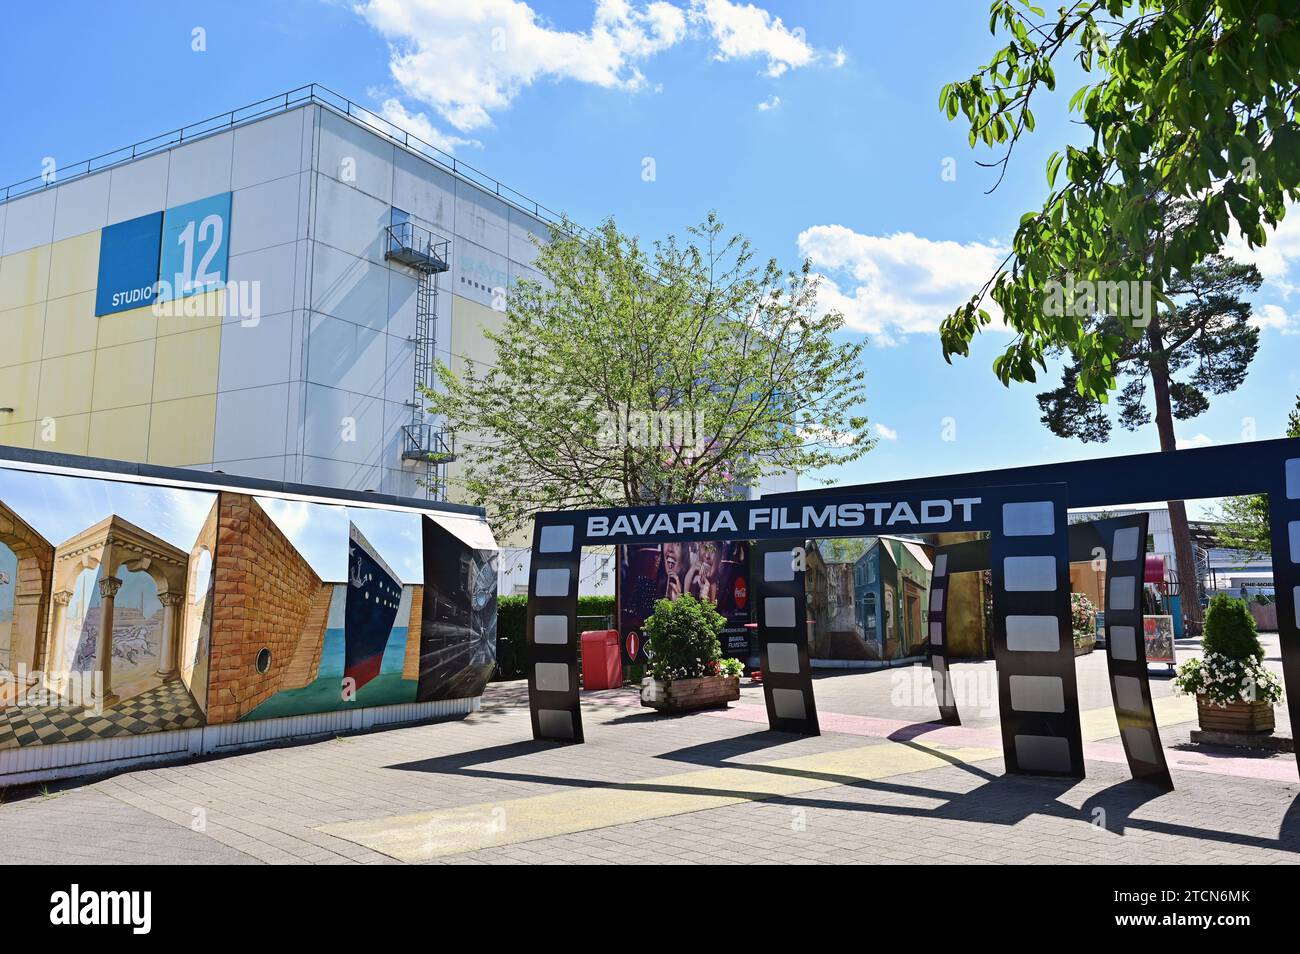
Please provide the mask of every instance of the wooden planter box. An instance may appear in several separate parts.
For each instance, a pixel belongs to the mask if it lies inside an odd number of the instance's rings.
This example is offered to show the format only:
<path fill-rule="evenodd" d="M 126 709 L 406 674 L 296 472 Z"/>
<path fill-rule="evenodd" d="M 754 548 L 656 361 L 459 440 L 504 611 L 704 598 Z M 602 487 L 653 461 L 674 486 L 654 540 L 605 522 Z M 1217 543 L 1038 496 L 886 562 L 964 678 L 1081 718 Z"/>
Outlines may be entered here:
<path fill-rule="evenodd" d="M 1275 726 L 1273 705 L 1266 702 L 1251 702 L 1235 701 L 1222 708 L 1211 703 L 1202 695 L 1197 696 L 1198 717 L 1200 728 L 1207 731 L 1259 734 L 1273 733 Z"/>
<path fill-rule="evenodd" d="M 664 712 L 682 712 L 722 706 L 739 699 L 739 677 L 709 676 L 700 678 L 673 680 L 667 683 L 647 677 L 643 680 L 641 690 L 641 705 Z"/>
<path fill-rule="evenodd" d="M 1090 653 L 1095 649 L 1097 640 L 1095 635 L 1091 635 L 1081 640 L 1076 638 L 1074 641 L 1074 656 L 1079 656 Z"/>

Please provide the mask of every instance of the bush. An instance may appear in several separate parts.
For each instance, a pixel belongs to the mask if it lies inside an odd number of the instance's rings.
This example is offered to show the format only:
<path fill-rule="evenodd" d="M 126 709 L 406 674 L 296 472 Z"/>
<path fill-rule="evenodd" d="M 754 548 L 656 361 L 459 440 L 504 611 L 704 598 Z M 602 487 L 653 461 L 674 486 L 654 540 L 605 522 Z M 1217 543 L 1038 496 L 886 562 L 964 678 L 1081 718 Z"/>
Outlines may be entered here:
<path fill-rule="evenodd" d="M 715 675 L 721 655 L 720 635 L 726 620 L 711 603 L 701 601 L 689 595 L 683 595 L 674 600 L 661 599 L 655 603 L 654 612 L 643 624 L 650 660 L 650 672 L 655 679 L 666 681 Z"/>
<path fill-rule="evenodd" d="M 1202 643 L 1206 654 L 1217 654 L 1232 660 L 1262 659 L 1265 653 L 1258 638 L 1256 623 L 1245 602 L 1220 592 L 1212 598 L 1205 616 Z"/>

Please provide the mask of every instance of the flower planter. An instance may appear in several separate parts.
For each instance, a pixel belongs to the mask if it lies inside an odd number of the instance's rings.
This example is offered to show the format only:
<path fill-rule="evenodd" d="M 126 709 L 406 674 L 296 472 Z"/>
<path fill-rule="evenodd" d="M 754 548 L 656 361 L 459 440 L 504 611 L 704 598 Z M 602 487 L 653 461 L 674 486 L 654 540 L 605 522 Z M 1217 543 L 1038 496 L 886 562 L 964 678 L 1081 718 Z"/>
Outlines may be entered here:
<path fill-rule="evenodd" d="M 700 678 L 671 680 L 666 682 L 647 677 L 643 680 L 641 688 L 641 705 L 663 712 L 677 713 L 722 706 L 739 699 L 739 677 L 708 676 Z"/>
<path fill-rule="evenodd" d="M 1275 726 L 1273 704 L 1259 701 L 1253 702 L 1235 701 L 1222 708 L 1213 704 L 1203 695 L 1197 695 L 1198 717 L 1200 728 L 1207 731 L 1244 733 L 1272 733 Z"/>
<path fill-rule="evenodd" d="M 1097 639 L 1095 635 L 1091 635 L 1083 638 L 1074 637 L 1074 653 L 1076 657 L 1090 653 L 1095 649 Z"/>

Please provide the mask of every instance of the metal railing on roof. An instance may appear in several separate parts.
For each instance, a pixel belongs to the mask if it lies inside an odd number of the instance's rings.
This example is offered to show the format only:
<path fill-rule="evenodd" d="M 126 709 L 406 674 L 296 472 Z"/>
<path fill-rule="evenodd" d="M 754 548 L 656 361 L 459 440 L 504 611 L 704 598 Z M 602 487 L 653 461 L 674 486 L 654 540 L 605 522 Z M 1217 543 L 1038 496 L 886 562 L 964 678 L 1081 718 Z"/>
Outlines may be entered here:
<path fill-rule="evenodd" d="M 318 84 L 309 84 L 68 166 L 58 166 L 52 175 L 40 175 L 0 188 L 0 203 L 58 185 L 201 138 L 263 118 L 313 103 L 363 123 L 379 135 L 439 166 L 518 209 L 556 227 L 565 227 L 564 216 L 511 188 L 469 164 L 424 141 L 368 109 Z M 570 223 L 568 227 L 585 236 L 588 231 Z"/>

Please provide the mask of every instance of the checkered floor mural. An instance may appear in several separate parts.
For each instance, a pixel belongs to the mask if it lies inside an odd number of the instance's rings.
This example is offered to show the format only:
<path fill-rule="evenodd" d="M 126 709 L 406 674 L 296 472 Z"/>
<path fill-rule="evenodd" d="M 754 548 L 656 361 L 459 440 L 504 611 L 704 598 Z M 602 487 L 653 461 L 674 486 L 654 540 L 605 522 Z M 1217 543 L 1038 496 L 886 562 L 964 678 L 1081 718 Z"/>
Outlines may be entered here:
<path fill-rule="evenodd" d="M 96 716 L 74 707 L 10 707 L 0 710 L 0 749 L 31 745 L 114 737 L 129 734 L 199 727 L 204 724 L 203 714 L 178 676 L 173 676 L 161 685 L 129 699 Z"/>

